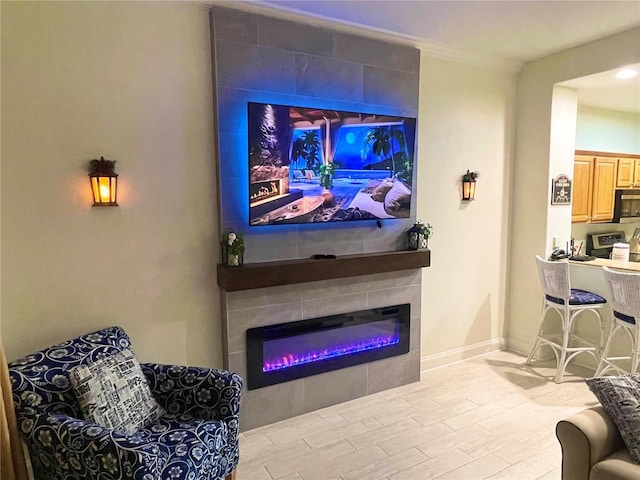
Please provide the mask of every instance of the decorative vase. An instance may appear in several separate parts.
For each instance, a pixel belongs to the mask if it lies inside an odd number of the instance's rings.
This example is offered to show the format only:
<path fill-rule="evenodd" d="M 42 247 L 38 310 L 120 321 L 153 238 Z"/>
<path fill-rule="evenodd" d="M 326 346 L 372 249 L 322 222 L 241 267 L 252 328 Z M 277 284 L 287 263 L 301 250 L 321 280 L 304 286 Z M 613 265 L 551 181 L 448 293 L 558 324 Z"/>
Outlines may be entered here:
<path fill-rule="evenodd" d="M 325 174 L 321 174 L 320 181 L 321 186 L 322 186 L 327 189 L 331 188 L 333 184 L 332 183 L 332 176 L 331 174 L 323 173 Z"/>
<path fill-rule="evenodd" d="M 223 266 L 243 266 L 243 261 L 244 251 L 240 251 L 240 253 L 236 254 L 231 253 L 228 244 L 225 242 L 220 242 L 221 250 L 221 260 Z"/>

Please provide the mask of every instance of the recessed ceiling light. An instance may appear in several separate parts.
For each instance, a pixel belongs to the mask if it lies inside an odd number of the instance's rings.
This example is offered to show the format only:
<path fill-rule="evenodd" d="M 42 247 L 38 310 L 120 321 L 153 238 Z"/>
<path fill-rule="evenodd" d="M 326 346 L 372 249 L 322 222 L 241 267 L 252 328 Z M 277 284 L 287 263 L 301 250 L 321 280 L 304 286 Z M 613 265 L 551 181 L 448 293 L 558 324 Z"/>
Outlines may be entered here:
<path fill-rule="evenodd" d="M 616 78 L 621 79 L 627 79 L 635 77 L 639 74 L 638 73 L 635 69 L 630 68 L 626 68 L 616 73 Z"/>

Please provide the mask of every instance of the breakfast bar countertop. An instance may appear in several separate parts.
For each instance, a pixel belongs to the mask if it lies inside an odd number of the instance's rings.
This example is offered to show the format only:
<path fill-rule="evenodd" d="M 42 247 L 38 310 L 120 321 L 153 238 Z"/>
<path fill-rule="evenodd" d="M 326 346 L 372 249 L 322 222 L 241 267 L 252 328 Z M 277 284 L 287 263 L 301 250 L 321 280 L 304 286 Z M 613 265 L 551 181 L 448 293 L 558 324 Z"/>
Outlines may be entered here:
<path fill-rule="evenodd" d="M 587 266 L 596 267 L 600 268 L 604 266 L 611 268 L 636 272 L 640 272 L 640 262 L 624 261 L 613 260 L 600 258 L 595 258 L 594 260 L 586 261 L 582 262 L 569 260 L 569 263 L 573 265 L 580 265 Z"/>

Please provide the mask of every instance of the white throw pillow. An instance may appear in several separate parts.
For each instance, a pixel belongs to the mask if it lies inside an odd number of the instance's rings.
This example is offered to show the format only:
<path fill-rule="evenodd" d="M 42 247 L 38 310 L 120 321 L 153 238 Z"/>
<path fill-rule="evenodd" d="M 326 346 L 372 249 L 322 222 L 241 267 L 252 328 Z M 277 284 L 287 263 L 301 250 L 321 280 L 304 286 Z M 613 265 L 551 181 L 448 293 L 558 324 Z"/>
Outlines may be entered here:
<path fill-rule="evenodd" d="M 165 412 L 152 395 L 146 379 L 134 354 L 129 350 L 125 350 L 116 354 L 101 358 L 92 363 L 74 367 L 69 372 L 69 379 L 77 398 L 85 419 L 103 426 L 129 434 L 133 433 L 160 418 Z"/>
<path fill-rule="evenodd" d="M 411 191 L 400 179 L 394 179 L 392 188 L 389 190 L 384 199 L 384 209 L 389 214 L 396 217 L 409 218 L 411 199 Z"/>

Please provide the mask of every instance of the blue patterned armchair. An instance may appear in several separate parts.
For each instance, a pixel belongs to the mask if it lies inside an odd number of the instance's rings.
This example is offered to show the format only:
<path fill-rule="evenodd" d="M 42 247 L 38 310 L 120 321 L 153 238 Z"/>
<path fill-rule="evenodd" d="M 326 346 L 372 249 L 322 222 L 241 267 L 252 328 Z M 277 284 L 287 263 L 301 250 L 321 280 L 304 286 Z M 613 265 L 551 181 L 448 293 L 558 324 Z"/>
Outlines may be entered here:
<path fill-rule="evenodd" d="M 69 369 L 127 349 L 132 350 L 130 339 L 120 327 L 110 327 L 48 348 L 10 363 L 9 368 L 19 427 L 28 447 L 36 480 L 85 480 L 90 479 L 115 480 L 196 480 L 233 479 L 239 458 L 238 435 L 238 421 L 242 380 L 238 375 L 221 370 L 144 363 L 140 364 L 154 397 L 166 412 L 160 419 L 132 434 L 121 433 L 84 420 L 68 376 Z"/>

